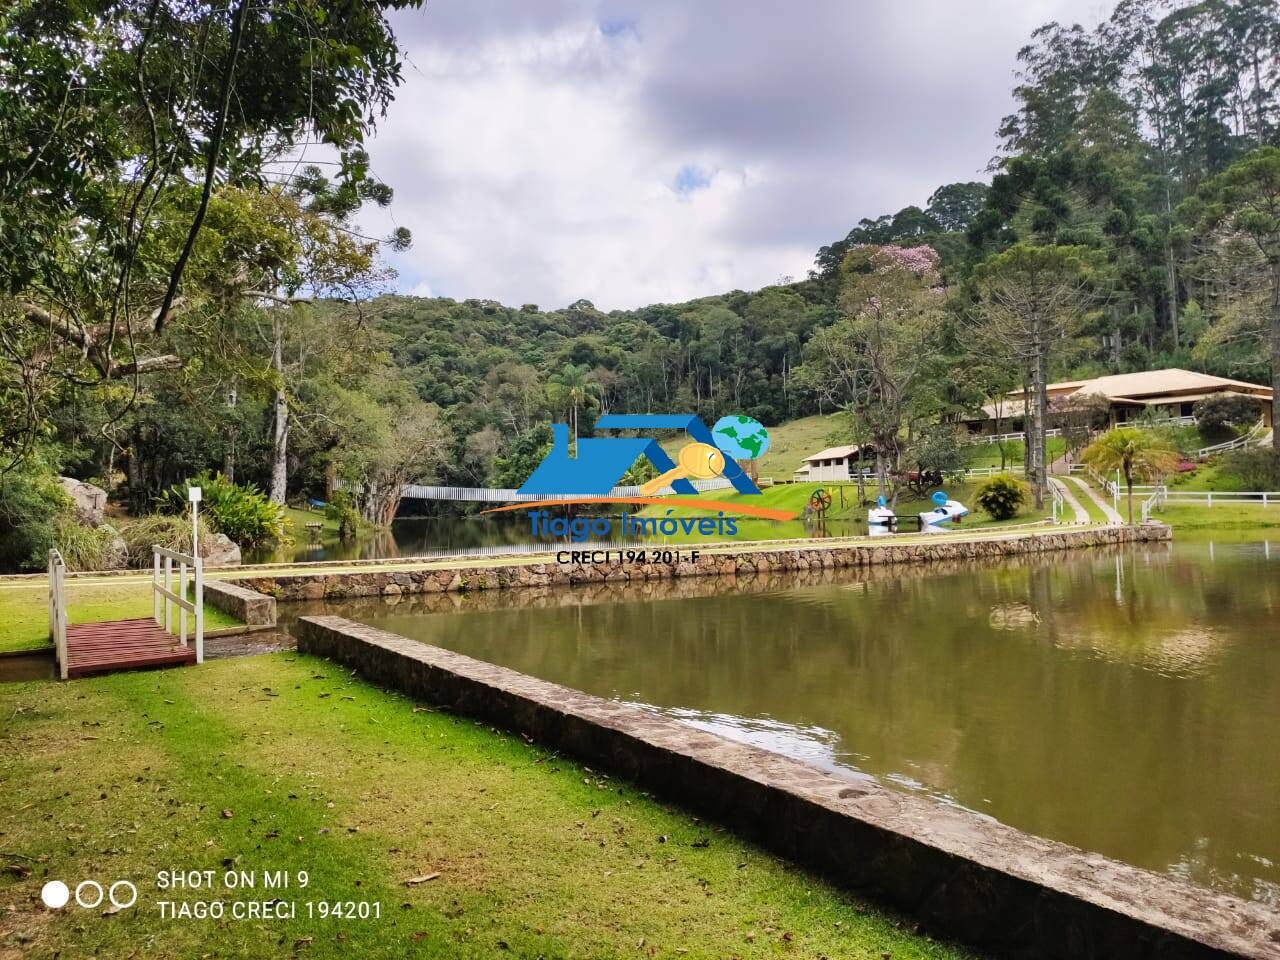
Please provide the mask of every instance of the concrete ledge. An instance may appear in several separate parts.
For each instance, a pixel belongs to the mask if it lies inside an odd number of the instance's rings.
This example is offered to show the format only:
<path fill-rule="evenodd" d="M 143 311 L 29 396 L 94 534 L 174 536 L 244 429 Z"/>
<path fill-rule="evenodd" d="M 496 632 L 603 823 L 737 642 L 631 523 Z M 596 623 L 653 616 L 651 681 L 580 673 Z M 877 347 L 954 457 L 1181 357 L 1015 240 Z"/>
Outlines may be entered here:
<path fill-rule="evenodd" d="M 215 608 L 237 618 L 247 626 L 254 627 L 263 627 L 274 626 L 276 622 L 276 600 L 272 597 L 230 582 L 206 579 L 204 583 L 204 598 L 206 603 Z"/>
<path fill-rule="evenodd" d="M 783 571 L 804 571 L 962 560 L 980 560 L 1127 543 L 1171 540 L 1171 528 L 1158 524 L 1130 527 L 1050 528 L 1041 532 L 1002 535 L 940 536 L 936 541 L 828 543 L 819 540 L 795 541 L 790 545 L 753 548 L 750 544 L 704 547 L 694 544 L 680 545 L 682 553 L 699 552 L 696 560 L 647 559 L 641 562 L 574 560 L 568 562 L 518 561 L 490 564 L 466 563 L 374 570 L 355 570 L 293 574 L 287 572 L 251 573 L 228 581 L 284 601 L 456 592 L 608 582 L 632 582 L 694 576 L 736 576 Z M 652 544 L 648 550 L 662 552 L 668 548 Z"/>
<path fill-rule="evenodd" d="M 637 708 L 612 702 L 337 617 L 303 617 L 298 622 L 299 649 L 354 667 L 368 680 L 526 735 L 655 791 L 845 885 L 917 917 L 928 930 L 1000 956 L 1054 960 L 1176 960 L 1204 957 L 1280 958 L 1280 918 L 1263 907 L 1020 832 L 964 810 L 821 770 L 770 752 L 709 734 Z"/>

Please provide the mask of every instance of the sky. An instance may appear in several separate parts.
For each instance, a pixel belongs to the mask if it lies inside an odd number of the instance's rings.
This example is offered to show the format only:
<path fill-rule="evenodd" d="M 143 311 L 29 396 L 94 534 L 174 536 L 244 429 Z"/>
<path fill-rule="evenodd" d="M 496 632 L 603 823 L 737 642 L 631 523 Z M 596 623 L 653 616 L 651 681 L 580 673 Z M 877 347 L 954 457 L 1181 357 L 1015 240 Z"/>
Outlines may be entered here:
<path fill-rule="evenodd" d="M 391 208 L 363 213 L 362 226 L 381 235 L 403 225 L 414 234 L 410 251 L 388 254 L 398 292 L 558 308 L 583 298 L 606 310 L 750 289 L 805 275 L 819 246 L 843 237 L 861 219 L 925 203 L 934 189 L 947 182 L 986 179 L 1000 118 L 1009 112 L 1017 52 L 1035 27 L 1050 20 L 1096 24 L 1107 7 L 1080 0 L 429 0 L 423 9 L 392 14 L 392 25 L 406 53 L 403 85 L 369 145 L 374 173 L 396 191 Z"/>

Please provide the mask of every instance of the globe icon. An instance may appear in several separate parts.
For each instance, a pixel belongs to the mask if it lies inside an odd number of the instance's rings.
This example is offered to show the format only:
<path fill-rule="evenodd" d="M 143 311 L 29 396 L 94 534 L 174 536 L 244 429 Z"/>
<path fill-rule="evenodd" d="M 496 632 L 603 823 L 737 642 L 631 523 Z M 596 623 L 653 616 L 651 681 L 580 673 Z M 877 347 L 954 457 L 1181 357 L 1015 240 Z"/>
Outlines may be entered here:
<path fill-rule="evenodd" d="M 758 421 L 750 417 L 739 415 L 726 415 L 717 420 L 712 429 L 714 440 L 721 450 L 736 460 L 754 460 L 762 456 L 769 447 L 770 439 L 765 427 Z"/>

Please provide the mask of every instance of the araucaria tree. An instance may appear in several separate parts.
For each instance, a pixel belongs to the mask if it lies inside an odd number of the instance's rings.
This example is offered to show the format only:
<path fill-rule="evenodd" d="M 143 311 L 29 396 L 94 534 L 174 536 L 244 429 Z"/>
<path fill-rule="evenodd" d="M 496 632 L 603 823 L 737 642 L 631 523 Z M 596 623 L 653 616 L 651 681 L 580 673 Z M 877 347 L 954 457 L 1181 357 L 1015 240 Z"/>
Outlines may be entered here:
<path fill-rule="evenodd" d="M 856 432 L 871 439 L 880 494 L 896 503 L 901 481 L 900 463 L 904 431 L 909 433 L 914 422 L 936 412 L 930 403 L 944 351 L 944 298 L 938 271 L 939 258 L 931 246 L 904 247 L 867 245 L 850 248 L 840 267 L 839 321 L 816 333 L 809 344 L 805 381 L 838 388 L 840 401 L 853 419 Z"/>
<path fill-rule="evenodd" d="M 1019 366 L 1024 372 L 1029 389 L 1029 407 L 1026 427 L 1027 471 L 1038 509 L 1043 507 L 1048 488 L 1048 468 L 1046 448 L 1046 428 L 1048 412 L 1047 384 L 1055 346 L 1076 333 L 1090 301 L 1090 277 L 1100 257 L 1086 248 L 1070 246 L 1036 246 L 1020 243 L 988 259 L 977 268 L 979 334 L 981 342 Z"/>

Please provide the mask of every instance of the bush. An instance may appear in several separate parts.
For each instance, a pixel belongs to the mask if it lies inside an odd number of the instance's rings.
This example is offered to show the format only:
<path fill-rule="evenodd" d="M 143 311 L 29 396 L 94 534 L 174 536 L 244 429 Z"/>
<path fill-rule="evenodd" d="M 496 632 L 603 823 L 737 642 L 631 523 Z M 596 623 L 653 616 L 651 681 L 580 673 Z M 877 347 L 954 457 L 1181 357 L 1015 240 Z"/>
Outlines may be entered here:
<path fill-rule="evenodd" d="M 156 514 L 120 524 L 119 535 L 126 543 L 128 554 L 128 565 L 132 567 L 150 567 L 152 562 L 152 546 L 157 545 L 179 552 L 188 553 L 192 550 L 190 517 Z M 207 545 L 215 532 L 204 514 L 200 517 L 200 538 L 202 545 Z"/>
<path fill-rule="evenodd" d="M 1259 419 L 1260 411 L 1258 400 L 1237 394 L 1221 393 L 1203 398 L 1195 404 L 1193 411 L 1199 431 L 1204 439 L 1210 443 L 1230 439 L 1239 428 L 1254 424 Z"/>
<path fill-rule="evenodd" d="M 975 498 L 977 503 L 993 520 L 1002 521 L 1014 518 L 1027 499 L 1028 493 L 1026 485 L 1020 480 L 1009 474 L 999 474 L 991 477 L 978 488 Z"/>
<path fill-rule="evenodd" d="M 0 570 L 42 569 L 47 565 L 47 553 L 57 542 L 59 521 L 73 519 L 73 504 L 60 487 L 56 470 L 38 453 L 0 477 Z"/>
<path fill-rule="evenodd" d="M 117 568 L 125 559 L 111 548 L 119 535 L 114 528 L 107 524 L 94 528 L 80 523 L 71 515 L 57 517 L 54 523 L 54 539 L 68 570 L 77 571 L 93 571 Z"/>
<path fill-rule="evenodd" d="M 325 509 L 326 518 L 337 523 L 339 538 L 344 541 L 355 539 L 359 526 L 359 516 L 350 494 L 343 490 L 335 490 Z"/>
<path fill-rule="evenodd" d="M 1241 490 L 1262 491 L 1280 490 L 1280 452 L 1273 448 L 1254 447 L 1233 450 L 1223 455 L 1220 462 L 1220 472 L 1239 478 Z"/>
<path fill-rule="evenodd" d="M 268 543 L 280 543 L 288 540 L 286 522 L 283 510 L 255 487 L 233 484 L 220 474 L 210 474 L 206 472 L 168 489 L 157 501 L 160 512 L 182 515 L 189 511 L 188 486 L 199 486 L 203 490 L 202 514 L 207 515 L 214 528 L 244 548 L 250 548 Z"/>

